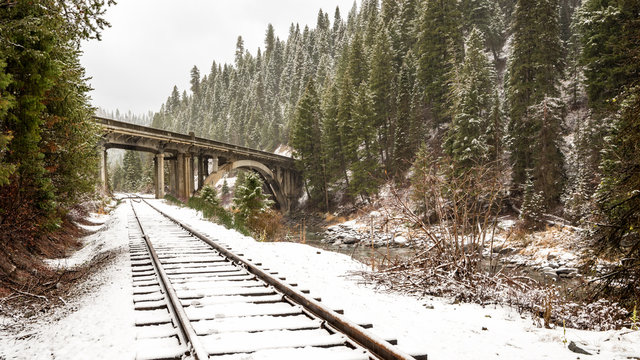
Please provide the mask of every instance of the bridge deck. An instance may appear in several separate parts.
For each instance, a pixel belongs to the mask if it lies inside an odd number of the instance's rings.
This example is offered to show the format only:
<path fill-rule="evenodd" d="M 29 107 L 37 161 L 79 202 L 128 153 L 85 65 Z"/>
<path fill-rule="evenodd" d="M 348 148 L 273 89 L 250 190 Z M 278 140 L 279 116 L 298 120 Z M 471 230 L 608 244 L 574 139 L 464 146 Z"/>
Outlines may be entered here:
<path fill-rule="evenodd" d="M 231 153 L 237 156 L 280 163 L 280 165 L 289 166 L 293 167 L 294 161 L 291 157 L 284 156 L 264 151 L 208 139 L 165 130 L 99 117 L 94 117 L 94 120 L 98 123 L 108 132 L 134 136 L 146 139 L 154 140 L 168 144 L 179 144 L 188 145 L 203 149 L 226 153 Z"/>

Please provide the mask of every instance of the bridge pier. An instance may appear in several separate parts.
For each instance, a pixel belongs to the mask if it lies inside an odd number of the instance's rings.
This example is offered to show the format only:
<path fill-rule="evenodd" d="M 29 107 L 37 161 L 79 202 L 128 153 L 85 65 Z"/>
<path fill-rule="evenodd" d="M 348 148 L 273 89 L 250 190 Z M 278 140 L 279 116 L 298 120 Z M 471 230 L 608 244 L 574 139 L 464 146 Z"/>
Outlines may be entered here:
<path fill-rule="evenodd" d="M 177 193 L 177 162 L 175 158 L 171 160 L 168 160 L 169 178 L 169 190 L 171 194 L 176 195 Z"/>
<path fill-rule="evenodd" d="M 215 157 L 212 157 L 212 168 L 211 173 L 215 173 L 218 172 L 219 164 L 219 159 L 217 156 L 213 156 Z"/>
<path fill-rule="evenodd" d="M 186 174 L 185 173 L 185 153 L 177 153 L 176 169 L 176 173 L 177 197 L 180 198 L 184 198 L 186 193 L 185 186 L 186 182 L 185 181 Z"/>
<path fill-rule="evenodd" d="M 107 149 L 103 146 L 101 146 L 100 157 L 101 157 L 100 162 L 100 171 L 101 189 L 100 189 L 103 194 L 107 194 L 108 192 L 108 184 L 107 161 Z"/>
<path fill-rule="evenodd" d="M 164 198 L 164 153 L 157 153 L 154 160 L 156 183 L 155 195 L 156 199 L 160 199 Z"/>
<path fill-rule="evenodd" d="M 197 190 L 201 190 L 204 184 L 204 179 L 206 176 L 206 169 L 208 164 L 206 163 L 207 159 L 204 155 L 200 155 L 198 158 L 198 170 L 197 168 L 198 176 L 198 183 Z"/>
<path fill-rule="evenodd" d="M 188 154 L 187 168 L 186 187 L 187 190 L 186 197 L 188 199 L 193 195 L 194 191 L 194 177 L 195 173 L 194 168 L 194 158 L 193 154 Z"/>

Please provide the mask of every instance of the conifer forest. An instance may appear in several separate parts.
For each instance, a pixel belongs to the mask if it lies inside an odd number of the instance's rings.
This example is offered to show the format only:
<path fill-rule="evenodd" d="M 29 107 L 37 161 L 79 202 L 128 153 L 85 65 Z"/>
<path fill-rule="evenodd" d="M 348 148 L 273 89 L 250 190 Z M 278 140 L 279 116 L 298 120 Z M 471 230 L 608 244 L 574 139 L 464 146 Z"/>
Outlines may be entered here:
<path fill-rule="evenodd" d="M 544 214 L 556 215 L 586 227 L 597 248 L 627 257 L 635 264 L 620 270 L 619 275 L 635 272 L 631 293 L 638 295 L 640 260 L 640 157 L 637 146 L 639 142 L 640 3 L 636 1 L 581 0 L 366 0 L 346 12 L 338 8 L 331 14 L 320 9 L 314 29 L 291 24 L 287 39 L 276 38 L 271 25 L 265 30 L 264 47 L 251 52 L 238 36 L 234 64 L 213 63 L 206 72 L 194 66 L 190 73 L 191 89 L 174 88 L 153 119 L 152 126 L 181 131 L 203 130 L 209 138 L 271 151 L 281 144 L 292 145 L 305 179 L 305 188 L 312 205 L 328 211 L 341 202 L 368 202 L 388 179 L 405 184 L 420 154 L 450 169 L 438 175 L 453 177 L 484 166 L 499 172 L 505 188 L 504 208 L 515 207 L 535 226 Z"/>
<path fill-rule="evenodd" d="M 595 254 L 586 271 L 598 272 L 598 296 L 611 296 L 629 311 L 640 299 L 640 0 L 363 0 L 349 9 L 318 10 L 315 26 L 290 25 L 287 38 L 279 38 L 271 24 L 264 31 L 264 45 L 257 49 L 246 49 L 242 36 L 237 37 L 234 63 L 212 62 L 209 69 L 191 68 L 189 89 L 167 88 L 167 97 L 157 111 L 140 116 L 99 110 L 99 115 L 243 146 L 272 152 L 282 145 L 290 146 L 304 181 L 301 211 L 312 213 L 342 213 L 374 203 L 383 193 L 409 191 L 414 225 L 426 227 L 452 218 L 462 230 L 475 232 L 487 218 L 478 214 L 515 215 L 525 231 L 542 231 L 551 219 L 579 230 L 578 241 Z M 96 198 L 99 130 L 90 119 L 97 111 L 89 104 L 87 79 L 79 62 L 79 41 L 98 37 L 107 24 L 103 15 L 112 1 L 62 0 L 0 1 L 0 279 L 16 285 L 35 275 L 19 254 L 58 254 L 56 234 L 65 229 L 65 220 L 79 202 Z M 127 151 L 111 175 L 111 189 L 137 191 L 152 187 L 154 156 Z M 598 267 L 597 258 L 611 259 L 610 267 Z"/>

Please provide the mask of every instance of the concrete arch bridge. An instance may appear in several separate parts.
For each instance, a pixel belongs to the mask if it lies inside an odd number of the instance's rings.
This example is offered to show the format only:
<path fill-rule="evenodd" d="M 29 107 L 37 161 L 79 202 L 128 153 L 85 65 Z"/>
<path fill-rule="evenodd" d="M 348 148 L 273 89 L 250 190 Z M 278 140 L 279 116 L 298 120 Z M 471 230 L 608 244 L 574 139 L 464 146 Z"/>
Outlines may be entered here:
<path fill-rule="evenodd" d="M 154 163 L 154 178 L 156 198 L 164 198 L 166 183 L 170 193 L 179 198 L 187 199 L 206 184 L 214 184 L 230 171 L 242 168 L 253 170 L 261 175 L 281 210 L 288 212 L 294 207 L 302 189 L 302 179 L 300 174 L 295 168 L 293 158 L 258 150 L 197 137 L 192 132 L 188 135 L 94 116 L 94 121 L 102 127 L 103 134 L 101 142 L 102 149 L 101 174 L 102 183 L 105 189 L 108 183 L 107 168 L 107 149 L 114 148 L 141 151 L 155 154 Z M 168 172 L 168 179 L 165 179 L 165 167 Z"/>

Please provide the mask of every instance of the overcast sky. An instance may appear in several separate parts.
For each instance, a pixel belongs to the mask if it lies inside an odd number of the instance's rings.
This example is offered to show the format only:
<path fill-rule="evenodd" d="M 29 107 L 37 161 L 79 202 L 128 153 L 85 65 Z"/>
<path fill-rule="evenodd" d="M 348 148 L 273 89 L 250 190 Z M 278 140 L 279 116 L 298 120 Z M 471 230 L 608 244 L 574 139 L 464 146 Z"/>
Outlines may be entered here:
<path fill-rule="evenodd" d="M 112 26 L 102 32 L 102 41 L 90 41 L 82 44 L 84 54 L 81 59 L 94 90 L 90 93 L 93 105 L 109 110 L 131 111 L 138 114 L 157 110 L 169 95 L 173 86 L 177 85 L 180 90 L 188 89 L 190 69 L 195 65 L 201 70 L 201 75 L 208 74 L 212 61 L 232 63 L 238 34 L 245 40 L 245 48 L 255 55 L 257 48 L 262 47 L 267 26 L 270 22 L 281 40 L 286 40 L 290 23 L 297 22 L 302 28 L 307 25 L 315 27 L 318 10 L 322 8 L 332 20 L 336 6 L 340 7 L 341 13 L 344 19 L 353 4 L 354 0 L 118 0 L 118 4 L 109 8 L 106 17 Z"/>

